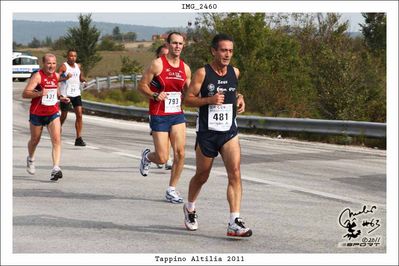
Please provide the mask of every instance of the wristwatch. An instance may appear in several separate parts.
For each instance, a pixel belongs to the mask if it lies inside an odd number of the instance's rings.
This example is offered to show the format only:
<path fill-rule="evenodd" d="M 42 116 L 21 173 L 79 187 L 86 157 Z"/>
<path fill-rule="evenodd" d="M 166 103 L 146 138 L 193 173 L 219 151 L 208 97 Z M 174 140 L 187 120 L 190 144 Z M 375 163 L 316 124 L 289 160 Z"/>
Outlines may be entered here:
<path fill-rule="evenodd" d="M 159 93 L 156 93 L 156 92 L 152 94 L 152 96 L 154 100 L 155 101 L 156 101 L 158 96 L 159 96 Z"/>

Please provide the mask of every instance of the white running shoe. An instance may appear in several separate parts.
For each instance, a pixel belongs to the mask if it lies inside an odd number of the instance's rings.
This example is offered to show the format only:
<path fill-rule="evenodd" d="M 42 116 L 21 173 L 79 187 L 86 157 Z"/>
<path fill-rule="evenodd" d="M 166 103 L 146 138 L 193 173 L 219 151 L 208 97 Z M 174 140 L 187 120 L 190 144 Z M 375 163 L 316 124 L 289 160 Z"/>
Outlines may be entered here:
<path fill-rule="evenodd" d="M 29 174 L 34 175 L 35 173 L 35 169 L 34 160 L 33 160 L 28 156 L 27 155 L 26 162 L 26 169 Z"/>
<path fill-rule="evenodd" d="M 151 163 L 147 158 L 146 156 L 149 152 L 150 154 L 150 149 L 147 148 L 142 151 L 142 157 L 140 163 L 140 172 L 142 176 L 146 176 L 148 175 Z"/>
<path fill-rule="evenodd" d="M 62 172 L 60 168 L 53 168 L 51 172 L 51 175 L 50 180 L 53 181 L 57 181 L 57 180 L 62 178 L 63 176 Z"/>
<path fill-rule="evenodd" d="M 185 215 L 184 223 L 187 230 L 194 231 L 198 229 L 197 215 L 195 209 L 193 212 L 189 212 L 187 209 L 186 204 L 183 205 L 184 217 Z"/>
<path fill-rule="evenodd" d="M 171 190 L 167 189 L 166 192 L 165 196 L 166 200 L 172 203 L 183 203 L 183 199 L 176 190 Z"/>
<path fill-rule="evenodd" d="M 159 169 L 163 168 L 164 165 L 162 164 L 156 164 L 157 168 Z"/>
<path fill-rule="evenodd" d="M 165 170 L 171 170 L 172 169 L 173 161 L 170 159 L 169 158 L 165 165 Z"/>
<path fill-rule="evenodd" d="M 234 220 L 236 221 L 232 224 L 229 223 L 228 225 L 227 232 L 227 236 L 242 237 L 250 237 L 252 234 L 252 230 L 244 226 L 244 223 L 240 217 L 238 217 Z"/>

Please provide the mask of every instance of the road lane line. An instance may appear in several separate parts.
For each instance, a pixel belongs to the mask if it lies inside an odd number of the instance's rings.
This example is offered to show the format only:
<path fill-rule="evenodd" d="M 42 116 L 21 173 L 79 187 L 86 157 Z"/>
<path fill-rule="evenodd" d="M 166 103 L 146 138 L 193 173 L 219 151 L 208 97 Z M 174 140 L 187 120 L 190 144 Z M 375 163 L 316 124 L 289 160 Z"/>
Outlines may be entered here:
<path fill-rule="evenodd" d="M 331 193 L 320 191 L 314 189 L 310 189 L 298 186 L 291 185 L 283 183 L 272 181 L 267 180 L 254 177 L 249 177 L 242 174 L 241 179 L 244 180 L 255 182 L 282 188 L 295 191 L 298 191 L 314 195 L 337 200 L 344 201 L 361 204 L 361 205 L 365 204 L 372 205 L 377 205 L 382 208 L 386 208 L 386 204 L 375 202 L 371 202 L 367 200 L 358 199 Z M 141 159 L 141 156 L 134 155 L 121 152 L 112 152 L 115 154 L 128 157 L 130 158 Z M 212 169 L 211 172 L 213 174 L 225 176 L 228 174 L 224 171 L 221 171 Z M 183 168 L 196 171 L 196 166 L 192 165 L 185 164 Z"/>
<path fill-rule="evenodd" d="M 255 182 L 282 188 L 294 191 L 298 191 L 322 197 L 328 198 L 360 204 L 378 205 L 380 207 L 385 209 L 387 204 L 376 202 L 371 202 L 367 200 L 354 198 L 335 194 L 321 191 L 283 183 L 268 180 L 259 178 L 242 175 L 240 179 Z M 115 151 L 110 153 L 117 155 L 140 160 L 142 156 L 127 153 L 120 151 Z M 218 175 L 226 175 L 226 172 L 218 170 L 212 169 L 211 173 Z M 194 171 L 196 170 L 196 165 L 184 165 L 184 168 Z M 101 147 L 91 146 L 85 146 L 94 150 L 101 150 Z M 50 138 L 44 135 L 42 138 L 50 140 Z M 68 144 L 74 145 L 74 142 L 65 142 Z"/>

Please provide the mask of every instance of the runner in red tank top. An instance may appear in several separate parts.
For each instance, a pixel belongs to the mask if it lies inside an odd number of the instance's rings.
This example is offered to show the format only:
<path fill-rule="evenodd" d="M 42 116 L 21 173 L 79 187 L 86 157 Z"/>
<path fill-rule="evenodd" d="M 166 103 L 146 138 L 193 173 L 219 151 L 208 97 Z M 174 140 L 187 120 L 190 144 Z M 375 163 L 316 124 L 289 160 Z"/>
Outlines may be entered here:
<path fill-rule="evenodd" d="M 175 97 L 168 100 L 170 101 L 157 101 L 151 98 L 149 104 L 149 109 L 150 115 L 160 115 L 162 116 L 174 114 L 179 114 L 183 113 L 181 106 L 181 95 L 184 85 L 186 81 L 185 64 L 181 58 L 178 68 L 170 65 L 165 55 L 160 57 L 163 67 L 161 73 L 153 78 L 152 82 L 150 84 L 150 88 L 153 93 L 165 92 L 168 96 L 173 95 L 179 96 L 179 98 Z M 172 106 L 171 104 L 171 100 L 174 101 Z"/>
<path fill-rule="evenodd" d="M 165 170 L 170 170 L 172 169 L 173 159 L 173 154 L 170 154 L 171 150 L 172 152 L 170 141 L 169 142 L 169 156 L 166 163 L 164 165 L 162 164 L 156 164 L 158 169 L 165 167 Z M 158 58 L 164 55 L 168 54 L 169 51 L 168 48 L 165 43 L 164 44 L 158 47 L 155 52 L 156 58 Z M 154 77 L 154 82 L 156 82 L 156 77 Z M 149 134 L 152 135 L 152 132 Z"/>
<path fill-rule="evenodd" d="M 34 157 L 36 148 L 40 140 L 43 127 L 46 126 L 50 135 L 52 144 L 52 154 L 53 168 L 51 172 L 50 180 L 55 181 L 62 177 L 62 173 L 59 166 L 61 153 L 60 126 L 60 118 L 58 100 L 60 93 L 58 86 L 59 74 L 55 73 L 56 67 L 56 57 L 52 54 L 45 54 L 42 59 L 43 67 L 37 73 L 33 74 L 23 92 L 22 97 L 32 99 L 30 110 L 30 130 L 31 136 L 28 145 L 27 170 L 29 174 L 35 174 Z M 69 99 L 61 97 L 61 101 L 69 102 Z"/>
<path fill-rule="evenodd" d="M 55 73 L 48 75 L 47 76 L 41 68 L 38 72 L 40 76 L 41 81 L 39 85 L 35 88 L 38 92 L 47 93 L 47 97 L 36 97 L 31 100 L 30 114 L 33 114 L 39 116 L 50 116 L 58 112 L 59 108 L 57 98 L 58 81 L 57 77 Z M 54 92 L 54 94 L 48 93 L 49 92 Z"/>
<path fill-rule="evenodd" d="M 184 164 L 184 157 L 185 135 L 186 130 L 184 114 L 181 107 L 182 99 L 182 93 L 189 85 L 191 78 L 191 72 L 189 66 L 179 57 L 183 48 L 184 38 L 179 32 L 173 32 L 168 35 L 166 44 L 169 50 L 168 54 L 154 60 L 144 74 L 139 84 L 138 88 L 150 101 L 149 111 L 150 115 L 150 123 L 155 149 L 154 153 L 147 148 L 143 150 L 140 165 L 140 172 L 143 176 L 147 176 L 151 162 L 158 164 L 162 164 L 166 163 L 169 152 L 169 139 L 172 145 L 174 157 L 169 185 L 165 196 L 168 201 L 174 203 L 183 203 L 183 198 L 176 192 L 176 186 L 180 177 Z"/>

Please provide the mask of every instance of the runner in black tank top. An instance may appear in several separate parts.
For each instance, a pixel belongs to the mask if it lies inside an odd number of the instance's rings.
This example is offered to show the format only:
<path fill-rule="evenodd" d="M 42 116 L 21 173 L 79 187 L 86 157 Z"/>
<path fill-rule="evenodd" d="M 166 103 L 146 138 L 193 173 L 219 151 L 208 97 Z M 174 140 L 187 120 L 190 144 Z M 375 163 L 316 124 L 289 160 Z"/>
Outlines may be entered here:
<path fill-rule="evenodd" d="M 223 104 L 228 106 L 231 105 L 232 109 L 232 113 L 222 109 L 229 109 L 227 108 L 219 108 L 223 111 L 216 112 L 218 111 L 208 105 L 201 106 L 199 109 L 199 115 L 197 123 L 197 131 L 203 132 L 210 130 L 218 132 L 237 131 L 236 114 L 237 108 L 236 92 L 238 81 L 233 67 L 229 65 L 227 67 L 227 73 L 223 76 L 219 76 L 208 63 L 205 67 L 205 79 L 201 86 L 200 95 L 202 97 L 207 97 L 212 96 L 218 92 L 224 94 L 225 98 Z M 213 115 L 209 118 L 209 109 Z M 208 127 L 210 123 L 211 127 Z"/>
<path fill-rule="evenodd" d="M 230 217 L 227 229 L 227 235 L 237 237 L 248 237 L 252 235 L 252 230 L 244 226 L 240 213 L 242 190 L 240 167 L 240 146 L 237 134 L 236 114 L 245 111 L 245 103 L 242 95 L 237 93 L 239 70 L 229 65 L 233 52 L 233 41 L 231 37 L 224 34 L 219 34 L 213 37 L 211 51 L 214 59 L 211 63 L 197 70 L 193 77 L 184 99 L 185 105 L 199 108 L 199 113 L 197 121 L 197 135 L 195 148 L 196 154 L 196 172 L 190 181 L 188 195 L 188 202 L 184 204 L 183 209 L 185 218 L 184 222 L 187 229 L 193 231 L 198 229 L 198 225 L 195 204 L 202 187 L 208 180 L 215 157 L 220 153 L 226 168 L 228 180 L 227 195 L 230 211 Z"/>

